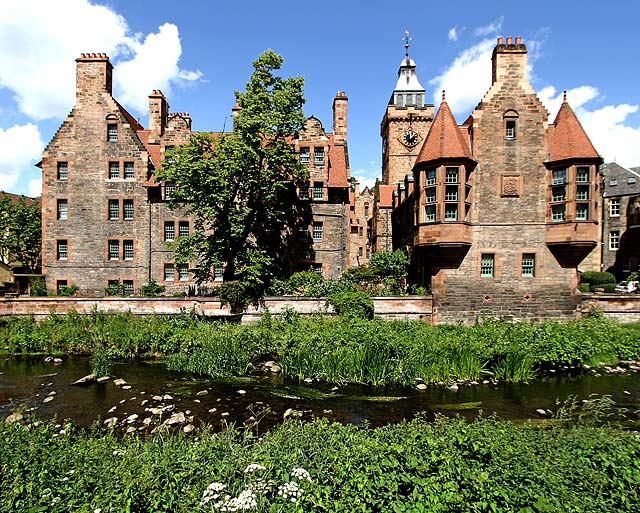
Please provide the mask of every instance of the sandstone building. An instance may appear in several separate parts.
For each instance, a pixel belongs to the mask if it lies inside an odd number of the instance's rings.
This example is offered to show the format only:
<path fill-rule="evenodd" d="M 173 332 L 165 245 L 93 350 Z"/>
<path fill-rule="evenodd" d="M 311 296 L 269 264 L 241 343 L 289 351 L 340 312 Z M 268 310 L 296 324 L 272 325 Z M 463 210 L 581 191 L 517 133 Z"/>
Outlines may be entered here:
<path fill-rule="evenodd" d="M 165 149 L 185 143 L 191 133 L 190 114 L 170 112 L 168 102 L 160 90 L 154 90 L 149 97 L 149 123 L 146 129 L 112 97 L 112 65 L 105 54 L 83 54 L 77 60 L 75 106 L 44 151 L 41 164 L 43 181 L 42 200 L 43 241 L 42 264 L 49 291 L 76 284 L 80 295 L 102 296 L 108 287 L 124 287 L 124 294 L 132 294 L 153 280 L 165 286 L 167 293 L 186 293 L 195 288 L 189 264 L 176 265 L 167 243 L 190 233 L 194 221 L 180 212 L 169 209 L 166 203 L 176 185 L 154 181 L 154 172 L 162 161 Z M 340 91 L 333 102 L 333 133 L 326 133 L 318 119 L 310 118 L 296 143 L 302 160 L 309 165 L 310 182 L 299 191 L 300 201 L 310 203 L 311 218 L 300 234 L 301 251 L 292 262 L 292 270 L 311 268 L 330 278 L 338 277 L 348 265 L 349 209 L 349 169 L 347 143 L 347 96 Z M 215 270 L 216 279 L 221 279 L 221 270 Z"/>
<path fill-rule="evenodd" d="M 424 91 L 413 77 L 415 65 L 407 55 L 400 68 L 399 80 L 381 125 L 383 145 L 383 184 L 394 186 L 392 225 L 393 247 L 405 249 L 409 253 L 412 280 L 432 288 L 435 318 L 441 322 L 471 319 L 480 314 L 514 316 L 520 318 L 569 315 L 580 301 L 575 289 L 578 282 L 578 267 L 589 254 L 598 250 L 600 209 L 599 168 L 600 158 L 565 99 L 553 123 L 548 123 L 548 113 L 527 80 L 526 47 L 519 38 L 505 40 L 499 38 L 492 57 L 492 85 L 467 119 L 460 125 L 455 119 L 444 97 L 434 116 L 433 107 L 423 103 Z"/>
<path fill-rule="evenodd" d="M 612 272 L 618 281 L 626 279 L 630 273 L 640 271 L 640 168 L 625 168 L 615 163 L 607 163 L 602 166 L 604 203 L 603 205 L 602 270 Z"/>

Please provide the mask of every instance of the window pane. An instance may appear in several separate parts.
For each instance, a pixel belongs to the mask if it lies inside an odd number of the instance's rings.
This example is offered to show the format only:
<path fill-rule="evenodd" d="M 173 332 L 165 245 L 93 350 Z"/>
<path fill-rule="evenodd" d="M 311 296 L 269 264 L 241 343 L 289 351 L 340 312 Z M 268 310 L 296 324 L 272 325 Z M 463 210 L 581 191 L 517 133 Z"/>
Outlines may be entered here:
<path fill-rule="evenodd" d="M 620 232 L 618 231 L 612 231 L 610 232 L 609 233 L 609 249 L 611 250 L 615 250 L 619 249 L 620 237 Z"/>
<path fill-rule="evenodd" d="M 174 241 L 175 239 L 175 226 L 173 221 L 165 221 L 164 226 L 164 240 L 167 241 Z"/>
<path fill-rule="evenodd" d="M 565 201 L 566 197 L 565 187 L 553 187 L 552 190 L 552 201 L 556 202 L 561 201 Z"/>
<path fill-rule="evenodd" d="M 314 222 L 313 225 L 313 241 L 315 242 L 322 241 L 323 235 L 323 223 L 321 222 Z"/>
<path fill-rule="evenodd" d="M 124 165 L 124 178 L 127 179 L 133 179 L 135 175 L 134 174 L 134 163 L 132 162 L 125 162 Z"/>
<path fill-rule="evenodd" d="M 117 162 L 109 162 L 109 173 L 108 175 L 109 179 L 115 179 L 119 178 L 119 163 Z"/>
<path fill-rule="evenodd" d="M 134 256 L 134 249 L 133 240 L 124 240 L 123 243 L 123 250 L 124 260 L 133 260 Z"/>
<path fill-rule="evenodd" d="M 609 215 L 612 217 L 616 217 L 620 216 L 620 200 L 618 199 L 610 199 L 609 202 Z"/>
<path fill-rule="evenodd" d="M 217 268 L 214 268 L 214 280 L 217 281 L 221 281 L 223 278 L 223 269 L 219 267 L 215 267 Z"/>
<path fill-rule="evenodd" d="M 189 277 L 188 266 L 187 264 L 179 264 L 178 267 L 178 273 L 179 281 L 189 281 Z"/>
<path fill-rule="evenodd" d="M 428 169 L 426 173 L 426 184 L 428 185 L 432 185 L 436 184 L 436 170 L 434 169 Z"/>
<path fill-rule="evenodd" d="M 134 292 L 133 281 L 131 280 L 123 280 L 123 288 L 124 294 L 128 295 L 132 295 Z"/>
<path fill-rule="evenodd" d="M 305 184 L 300 186 L 299 191 L 299 198 L 302 199 L 308 200 L 309 198 L 309 184 Z"/>
<path fill-rule="evenodd" d="M 67 180 L 68 178 L 68 163 L 66 162 L 58 162 L 57 165 L 57 176 L 58 180 Z"/>
<path fill-rule="evenodd" d="M 318 166 L 323 165 L 324 165 L 324 148 L 322 147 L 315 147 L 314 150 L 314 165 Z"/>
<path fill-rule="evenodd" d="M 66 199 L 61 199 L 57 200 L 57 218 L 60 220 L 67 220 L 68 216 L 68 204 Z"/>
<path fill-rule="evenodd" d="M 310 151 L 309 147 L 301 147 L 300 150 L 300 162 L 303 163 L 308 164 L 310 159 Z"/>
<path fill-rule="evenodd" d="M 107 127 L 107 138 L 108 142 L 117 142 L 118 138 L 118 128 L 117 124 L 108 124 Z"/>
<path fill-rule="evenodd" d="M 576 207 L 576 220 L 588 220 L 588 204 L 577 204 Z"/>
<path fill-rule="evenodd" d="M 446 204 L 445 207 L 445 221 L 457 221 L 458 215 L 458 208 L 457 204 Z"/>
<path fill-rule="evenodd" d="M 133 200 L 129 199 L 125 199 L 124 201 L 123 199 L 123 219 L 126 220 L 133 220 L 134 218 L 134 207 Z"/>
<path fill-rule="evenodd" d="M 587 185 L 578 185 L 576 191 L 576 199 L 579 200 L 588 200 L 589 198 L 589 186 Z"/>
<path fill-rule="evenodd" d="M 165 193 L 164 199 L 167 200 L 171 200 L 173 196 L 174 191 L 176 190 L 176 186 L 175 185 L 170 183 L 166 183 L 164 189 L 164 195 Z"/>
<path fill-rule="evenodd" d="M 507 139 L 514 139 L 516 134 L 516 121 L 514 120 L 506 120 L 506 131 L 505 135 Z"/>
<path fill-rule="evenodd" d="M 588 182 L 589 180 L 589 167 L 578 167 L 576 173 L 576 182 Z"/>
<path fill-rule="evenodd" d="M 172 264 L 164 264 L 164 281 L 174 281 L 175 277 L 174 265 Z"/>
<path fill-rule="evenodd" d="M 322 275 L 322 263 L 313 263 L 312 266 L 312 270 L 316 273 Z"/>
<path fill-rule="evenodd" d="M 108 243 L 108 256 L 109 260 L 118 260 L 119 258 L 119 241 L 117 240 L 109 240 Z"/>
<path fill-rule="evenodd" d="M 552 185 L 560 185 L 565 184 L 566 180 L 566 171 L 567 170 L 563 169 L 552 170 Z"/>
<path fill-rule="evenodd" d="M 534 277 L 535 261 L 535 254 L 523 254 L 522 259 L 522 277 Z"/>
<path fill-rule="evenodd" d="M 67 240 L 58 240 L 57 243 L 57 259 L 60 260 L 67 260 L 68 256 L 68 247 Z"/>
<path fill-rule="evenodd" d="M 108 218 L 111 220 L 118 220 L 119 218 L 119 202 L 116 198 L 116 200 L 109 200 L 108 207 Z"/>
<path fill-rule="evenodd" d="M 323 198 L 323 182 L 314 182 L 313 195 L 313 199 L 316 200 L 322 200 Z"/>
<path fill-rule="evenodd" d="M 457 201 L 458 199 L 458 187 L 456 186 L 447 186 L 445 190 L 445 201 Z"/>
<path fill-rule="evenodd" d="M 436 206 L 434 205 L 427 205 L 425 211 L 425 216 L 426 222 L 435 222 L 436 220 Z"/>
<path fill-rule="evenodd" d="M 448 183 L 458 183 L 459 179 L 458 178 L 458 168 L 456 167 L 447 167 L 446 169 L 445 182 Z"/>
<path fill-rule="evenodd" d="M 559 205 L 553 205 L 552 208 L 552 221 L 564 221 L 565 219 L 565 206 L 566 205 L 563 204 Z"/>
<path fill-rule="evenodd" d="M 480 273 L 482 277 L 494 277 L 494 254 L 481 254 L 481 271 Z"/>
<path fill-rule="evenodd" d="M 426 202 L 430 203 L 436 201 L 436 187 L 430 187 L 426 189 Z"/>
<path fill-rule="evenodd" d="M 179 230 L 178 235 L 181 237 L 185 237 L 189 236 L 189 222 L 187 221 L 180 221 L 179 224 Z"/>

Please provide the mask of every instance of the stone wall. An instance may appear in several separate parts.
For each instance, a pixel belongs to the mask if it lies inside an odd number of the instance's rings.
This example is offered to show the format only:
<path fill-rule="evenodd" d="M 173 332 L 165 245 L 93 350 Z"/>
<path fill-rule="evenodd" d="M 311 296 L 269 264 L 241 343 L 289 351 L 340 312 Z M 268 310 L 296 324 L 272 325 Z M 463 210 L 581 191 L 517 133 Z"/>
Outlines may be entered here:
<path fill-rule="evenodd" d="M 600 311 L 609 319 L 624 323 L 635 322 L 640 322 L 640 296 L 636 295 L 604 294 L 583 294 L 579 314 L 581 315 L 595 309 Z"/>

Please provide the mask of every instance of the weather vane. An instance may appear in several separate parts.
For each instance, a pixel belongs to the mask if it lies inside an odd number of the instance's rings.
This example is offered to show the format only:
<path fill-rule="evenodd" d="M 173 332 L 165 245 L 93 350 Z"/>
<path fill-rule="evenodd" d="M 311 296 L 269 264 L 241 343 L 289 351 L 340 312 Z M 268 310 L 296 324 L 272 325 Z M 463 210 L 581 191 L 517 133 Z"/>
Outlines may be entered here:
<path fill-rule="evenodd" d="M 410 45 L 409 43 L 411 40 L 410 34 L 408 30 L 406 32 L 405 30 L 404 43 L 405 50 L 405 54 L 408 58 L 408 50 Z"/>

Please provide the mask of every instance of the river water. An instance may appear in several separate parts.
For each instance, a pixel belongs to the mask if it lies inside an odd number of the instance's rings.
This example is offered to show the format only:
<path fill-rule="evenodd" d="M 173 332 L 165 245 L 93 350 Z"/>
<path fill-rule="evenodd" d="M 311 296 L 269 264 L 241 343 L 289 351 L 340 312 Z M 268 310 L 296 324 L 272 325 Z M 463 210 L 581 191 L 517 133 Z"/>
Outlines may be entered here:
<path fill-rule="evenodd" d="M 480 413 L 518 422 L 528 419 L 543 420 L 551 415 L 540 411 L 556 412 L 559 402 L 575 395 L 579 401 L 602 395 L 610 395 L 616 404 L 616 417 L 632 428 L 640 424 L 640 373 L 627 368 L 624 372 L 608 373 L 601 369 L 582 372 L 577 375 L 553 375 L 524 384 L 493 383 L 461 386 L 455 392 L 444 386 L 429 386 L 424 390 L 401 386 L 374 387 L 355 385 L 339 386 L 315 381 L 310 383 L 282 379 L 279 375 L 259 375 L 251 377 L 215 380 L 193 374 L 168 371 L 162 361 L 132 361 L 111 363 L 111 375 L 126 381 L 126 385 L 117 386 L 113 380 L 81 386 L 70 384 L 90 372 L 88 358 L 64 357 L 62 363 L 45 362 L 44 357 L 0 357 L 0 418 L 4 418 L 16 411 L 42 419 L 69 419 L 79 426 L 85 427 L 112 417 L 117 417 L 116 425 L 123 430 L 148 432 L 177 413 L 184 413 L 184 419 L 176 419 L 174 429 L 191 423 L 196 427 L 205 422 L 217 430 L 230 423 L 262 431 L 280 423 L 285 416 L 293 416 L 305 419 L 324 417 L 344 423 L 377 426 L 412 418 L 421 411 L 430 417 L 437 414 L 475 417 Z"/>

